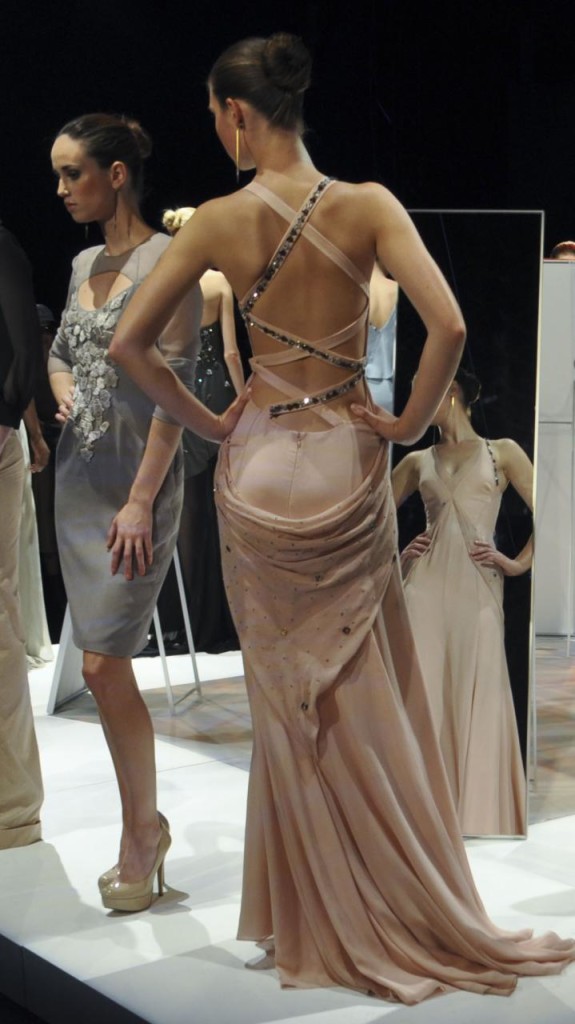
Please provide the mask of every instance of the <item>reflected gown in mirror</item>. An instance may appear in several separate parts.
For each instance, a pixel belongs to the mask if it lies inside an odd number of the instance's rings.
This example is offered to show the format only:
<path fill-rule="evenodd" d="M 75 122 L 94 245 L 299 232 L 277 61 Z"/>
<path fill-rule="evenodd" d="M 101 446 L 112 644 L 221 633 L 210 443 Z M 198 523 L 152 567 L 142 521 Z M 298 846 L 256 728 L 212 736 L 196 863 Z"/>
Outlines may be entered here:
<path fill-rule="evenodd" d="M 504 646 L 503 577 L 500 569 L 476 564 L 468 554 L 475 540 L 492 541 L 501 498 L 488 441 L 478 440 L 471 455 L 452 476 L 445 470 L 435 446 L 421 454 L 419 489 L 425 506 L 431 546 L 426 553 L 412 562 L 405 578 L 405 592 L 412 627 L 435 726 L 463 835 L 525 834 L 526 785 Z"/>
<path fill-rule="evenodd" d="M 519 975 L 555 974 L 575 956 L 575 944 L 550 933 L 533 939 L 531 931 L 505 933 L 490 922 L 474 886 L 431 719 L 408 619 L 397 558 L 396 519 L 388 472 L 388 446 L 363 422 L 346 419 L 323 397 L 316 405 L 324 430 L 292 430 L 249 401 L 233 433 L 222 445 L 215 479 L 225 584 L 241 644 L 253 726 L 253 752 L 248 798 L 240 938 L 273 943 L 281 984 L 301 987 L 343 985 L 411 1004 L 454 989 L 510 994 Z M 288 229 L 277 249 L 297 261 L 302 236 L 357 281 L 360 271 L 316 230 L 306 232 L 306 223 L 319 200 L 318 188 L 296 212 L 258 183 L 256 194 L 288 220 Z M 305 393 L 276 375 L 279 353 L 254 357 L 251 366 L 284 391 L 290 408 L 301 408 Z M 286 363 L 315 350 L 332 351 L 345 332 L 305 343 L 274 327 L 286 347 Z M 248 292 L 250 325 L 260 326 L 252 307 L 264 288 L 281 287 L 281 260 L 273 255 L 264 277 Z M 348 329 L 361 330 L 361 318 Z"/>

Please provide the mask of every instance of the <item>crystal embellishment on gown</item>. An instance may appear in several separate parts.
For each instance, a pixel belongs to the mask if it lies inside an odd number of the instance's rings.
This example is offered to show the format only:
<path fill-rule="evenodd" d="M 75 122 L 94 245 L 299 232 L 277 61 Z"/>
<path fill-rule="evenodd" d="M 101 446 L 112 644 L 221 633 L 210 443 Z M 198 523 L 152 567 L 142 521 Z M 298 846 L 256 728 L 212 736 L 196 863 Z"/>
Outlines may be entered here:
<path fill-rule="evenodd" d="M 79 453 L 84 461 L 92 461 L 96 442 L 109 430 L 109 421 L 104 417 L 112 402 L 112 390 L 118 386 L 119 375 L 108 357 L 108 348 L 117 319 L 117 312 L 125 300 L 126 292 L 122 292 L 99 310 L 93 311 L 83 310 L 76 301 L 73 308 L 68 312 L 66 318 L 73 326 L 68 334 L 69 346 L 75 360 L 72 372 L 74 383 L 74 399 L 71 415 L 74 432 L 82 442 Z M 90 333 L 86 331 L 83 322 L 90 313 Z"/>
<path fill-rule="evenodd" d="M 354 371 L 351 376 L 339 384 L 305 397 L 271 405 L 269 409 L 270 417 L 274 418 L 284 414 L 298 411 L 330 402 L 352 390 L 364 378 L 366 358 L 357 359 L 336 354 L 329 349 L 320 348 L 315 344 L 281 331 L 250 315 L 255 304 L 274 278 L 300 236 L 306 223 L 325 189 L 332 183 L 333 179 L 326 177 L 321 180 L 312 194 L 304 204 L 262 276 L 254 287 L 245 303 L 240 305 L 240 311 L 248 329 L 254 328 L 277 341 L 310 357 L 319 359 L 336 367 Z"/>
<path fill-rule="evenodd" d="M 292 226 L 282 245 L 275 255 L 262 276 L 255 286 L 249 299 L 239 310 L 244 318 L 248 315 L 258 299 L 265 291 L 286 259 L 300 234 L 303 227 L 323 192 L 333 179 L 326 177 L 319 182 L 316 189 L 301 209 L 297 219 Z"/>

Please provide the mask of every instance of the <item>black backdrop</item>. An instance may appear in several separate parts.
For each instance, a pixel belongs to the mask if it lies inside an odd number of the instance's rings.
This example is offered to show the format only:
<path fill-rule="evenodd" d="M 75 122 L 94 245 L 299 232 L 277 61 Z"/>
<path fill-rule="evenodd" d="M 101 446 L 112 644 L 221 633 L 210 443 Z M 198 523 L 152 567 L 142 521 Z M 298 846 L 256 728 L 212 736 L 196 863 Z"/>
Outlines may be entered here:
<path fill-rule="evenodd" d="M 22 240 L 35 267 L 37 298 L 60 311 L 65 297 L 71 256 L 85 245 L 83 230 L 71 223 L 56 197 L 48 154 L 54 133 L 68 118 L 90 110 L 115 110 L 137 116 L 151 133 L 156 147 L 149 168 L 148 216 L 156 224 L 165 205 L 196 203 L 234 188 L 233 170 L 214 136 L 206 110 L 205 77 L 214 58 L 228 43 L 248 34 L 266 34 L 281 28 L 301 34 L 314 54 L 314 80 L 307 105 L 308 143 L 317 165 L 327 173 L 351 180 L 383 180 L 408 207 L 545 209 L 547 230 L 546 251 L 555 241 L 575 235 L 573 192 L 573 114 L 575 110 L 575 4 L 558 0 L 297 0 L 242 3 L 123 0 L 0 0 L 0 217 Z"/>

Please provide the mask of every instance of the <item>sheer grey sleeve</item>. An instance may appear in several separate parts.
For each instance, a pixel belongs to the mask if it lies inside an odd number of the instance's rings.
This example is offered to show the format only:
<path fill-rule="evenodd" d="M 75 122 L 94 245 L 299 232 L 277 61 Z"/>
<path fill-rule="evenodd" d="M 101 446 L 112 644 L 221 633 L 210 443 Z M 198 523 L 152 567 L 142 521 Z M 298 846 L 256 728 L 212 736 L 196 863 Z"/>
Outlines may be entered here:
<path fill-rule="evenodd" d="M 163 331 L 158 343 L 160 349 L 170 366 L 189 391 L 194 392 L 195 368 L 200 346 L 200 327 L 203 305 L 202 293 L 198 283 L 186 295 Z M 157 405 L 152 415 L 157 418 L 171 424 L 176 424 L 175 420 Z"/>
<path fill-rule="evenodd" d="M 63 311 L 59 327 L 51 347 L 48 362 L 48 373 L 51 374 L 58 372 L 72 372 L 72 364 L 66 332 L 67 323 L 71 297 L 74 289 L 78 257 L 75 257 L 72 263 L 72 274 L 69 286 L 65 309 Z"/>

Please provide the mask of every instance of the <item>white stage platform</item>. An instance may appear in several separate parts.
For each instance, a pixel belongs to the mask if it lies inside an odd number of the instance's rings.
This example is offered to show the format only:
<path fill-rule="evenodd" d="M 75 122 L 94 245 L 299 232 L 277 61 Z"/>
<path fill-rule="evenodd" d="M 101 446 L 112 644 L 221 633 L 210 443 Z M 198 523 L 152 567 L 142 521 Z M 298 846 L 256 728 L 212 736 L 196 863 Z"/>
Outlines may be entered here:
<path fill-rule="evenodd" d="M 33 671 L 30 678 L 45 780 L 44 843 L 0 854 L 0 991 L 52 1024 L 333 1024 L 544 1024 L 575 1024 L 575 965 L 556 978 L 523 980 L 509 999 L 455 993 L 410 1009 L 344 990 L 281 990 L 274 972 L 247 971 L 243 963 L 258 952 L 252 945 L 235 941 L 241 882 L 244 815 L 250 751 L 250 721 L 243 687 L 241 659 L 238 654 L 197 655 L 205 699 L 183 701 L 175 717 L 169 715 L 158 658 L 136 661 L 138 677 L 152 712 L 157 738 L 159 805 L 172 824 L 173 845 L 166 863 L 167 894 L 148 911 L 133 915 L 110 914 L 100 906 L 96 877 L 115 860 L 119 835 L 119 807 L 112 769 L 90 696 L 81 697 L 56 717 L 46 715 L 52 667 Z M 575 817 L 536 824 L 525 841 L 474 841 L 467 844 L 473 872 L 491 917 L 503 928 L 533 927 L 538 933 L 552 928 L 563 935 L 575 935 Z M 183 656 L 169 659 L 174 683 L 183 694 L 190 683 L 190 659 Z"/>

